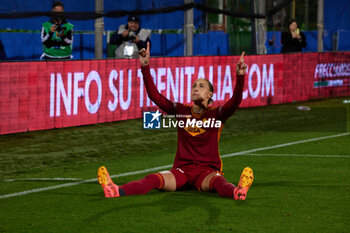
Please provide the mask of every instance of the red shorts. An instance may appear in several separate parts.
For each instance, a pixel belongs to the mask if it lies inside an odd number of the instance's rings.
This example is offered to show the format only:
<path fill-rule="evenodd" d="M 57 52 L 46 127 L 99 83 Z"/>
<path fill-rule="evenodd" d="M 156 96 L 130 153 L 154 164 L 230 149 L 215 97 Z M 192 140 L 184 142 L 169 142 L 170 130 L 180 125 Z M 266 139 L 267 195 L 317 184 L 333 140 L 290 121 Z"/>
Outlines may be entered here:
<path fill-rule="evenodd" d="M 200 166 L 192 164 L 179 168 L 174 168 L 169 171 L 175 176 L 176 182 L 176 190 L 180 190 L 184 189 L 195 188 L 201 191 L 202 183 L 206 176 L 213 172 L 217 173 L 218 171 L 215 169 L 208 166 Z"/>

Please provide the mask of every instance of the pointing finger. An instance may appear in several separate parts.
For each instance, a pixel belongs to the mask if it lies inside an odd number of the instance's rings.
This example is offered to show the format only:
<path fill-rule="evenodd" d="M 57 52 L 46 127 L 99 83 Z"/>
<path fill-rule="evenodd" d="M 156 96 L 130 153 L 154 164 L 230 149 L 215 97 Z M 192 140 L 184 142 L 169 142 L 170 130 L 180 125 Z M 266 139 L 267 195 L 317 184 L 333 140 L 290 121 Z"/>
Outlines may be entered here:
<path fill-rule="evenodd" d="M 244 63 L 244 57 L 245 51 L 243 51 L 240 58 L 239 62 L 242 63 Z"/>

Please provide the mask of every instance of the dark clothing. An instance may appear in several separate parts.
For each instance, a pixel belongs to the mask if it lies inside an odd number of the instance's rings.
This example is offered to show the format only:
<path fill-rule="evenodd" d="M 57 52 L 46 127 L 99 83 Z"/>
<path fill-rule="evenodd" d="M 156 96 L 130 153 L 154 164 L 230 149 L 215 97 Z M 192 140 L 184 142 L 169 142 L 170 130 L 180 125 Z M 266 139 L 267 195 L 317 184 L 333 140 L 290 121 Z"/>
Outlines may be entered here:
<path fill-rule="evenodd" d="M 281 38 L 281 42 L 283 46 L 281 52 L 282 53 L 283 53 L 302 52 L 302 48 L 306 47 L 306 41 L 305 34 L 302 32 L 300 32 L 301 39 L 300 40 L 296 38 L 292 38 L 292 34 L 289 32 L 282 32 Z"/>
<path fill-rule="evenodd" d="M 4 47 L 0 39 L 0 60 L 6 60 L 7 59 Z"/>
<path fill-rule="evenodd" d="M 121 25 L 114 35 L 113 34 L 110 40 L 110 44 L 115 44 L 119 46 L 124 42 L 125 42 L 129 41 L 133 39 L 132 37 L 128 36 L 124 38 L 122 35 L 122 34 L 124 30 L 128 30 L 128 25 Z M 145 32 L 141 30 L 146 30 L 139 27 L 139 29 L 135 32 L 134 32 L 139 38 L 139 42 L 136 44 L 139 50 L 143 48 L 147 49 L 147 42 L 150 42 L 150 36 L 148 36 L 145 38 L 142 37 L 144 36 L 140 36 L 140 33 Z"/>

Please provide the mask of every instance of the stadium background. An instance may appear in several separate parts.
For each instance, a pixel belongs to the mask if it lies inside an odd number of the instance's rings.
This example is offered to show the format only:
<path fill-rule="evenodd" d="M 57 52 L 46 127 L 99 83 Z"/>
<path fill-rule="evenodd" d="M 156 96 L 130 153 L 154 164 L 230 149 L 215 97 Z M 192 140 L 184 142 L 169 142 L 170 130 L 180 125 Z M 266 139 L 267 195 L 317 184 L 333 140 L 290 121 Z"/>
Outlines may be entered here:
<path fill-rule="evenodd" d="M 215 89 L 216 105 L 222 104 L 231 97 L 234 84 L 231 80 L 234 76 L 234 64 L 237 57 L 230 55 L 245 50 L 248 67 L 248 79 L 246 83 L 242 107 L 248 107 L 287 103 L 314 99 L 349 95 L 349 52 L 339 52 L 347 49 L 348 35 L 350 24 L 346 16 L 350 9 L 349 1 L 340 1 L 336 6 L 327 0 L 324 7 L 324 51 L 330 53 L 304 53 L 317 51 L 317 39 L 311 35 L 315 33 L 317 1 L 293 1 L 195 1 L 192 5 L 187 2 L 159 1 L 103 1 L 105 11 L 101 13 L 104 17 L 104 57 L 108 56 L 111 48 L 107 43 L 110 32 L 126 21 L 126 17 L 131 13 L 139 13 L 141 20 L 141 27 L 153 29 L 151 54 L 153 58 L 152 75 L 159 91 L 174 101 L 189 103 L 189 88 L 193 79 L 201 77 L 208 78 L 213 82 Z M 152 109 L 143 86 L 137 59 L 123 60 L 110 59 L 85 61 L 77 59 L 92 59 L 94 55 L 94 19 L 102 16 L 95 13 L 93 1 L 83 4 L 79 1 L 64 1 L 67 17 L 75 25 L 74 54 L 74 61 L 60 62 L 15 62 L 11 60 L 38 60 L 41 50 L 38 29 L 49 13 L 51 1 L 35 1 L 31 2 L 16 0 L 6 4 L 1 2 L 0 24 L 3 31 L 0 38 L 3 43 L 8 59 L 0 63 L 1 117 L 0 134 L 12 133 L 131 119 L 142 117 L 141 111 Z M 253 28 L 258 19 L 265 18 L 265 53 L 279 52 L 280 30 L 286 27 L 289 17 L 297 17 L 301 29 L 307 33 L 308 45 L 303 54 L 283 55 L 253 55 L 257 53 L 255 41 L 259 36 L 255 37 Z M 193 8 L 194 29 L 193 46 L 193 57 L 180 58 L 185 55 L 184 20 L 184 12 Z M 257 7 L 265 2 L 265 14 L 257 13 Z M 310 10 L 305 17 L 306 11 L 301 11 L 302 6 Z M 217 11 L 225 14 L 212 14 Z M 147 99 L 147 105 L 141 102 Z M 274 17 L 281 13 L 280 18 Z M 240 41 L 247 41 L 243 45 Z"/>
<path fill-rule="evenodd" d="M 208 9 L 201 10 L 194 8 L 193 25 L 194 23 L 193 55 L 238 55 L 244 50 L 248 54 L 255 54 L 252 50 L 252 22 L 250 17 L 256 11 L 260 1 L 242 0 L 237 1 L 219 0 L 196 0 L 195 3 L 209 5 Z M 140 15 L 142 27 L 152 29 L 152 56 L 184 56 L 184 41 L 183 36 L 184 20 L 184 1 L 169 1 L 165 0 L 157 1 L 132 1 L 122 0 L 118 1 L 104 0 L 105 17 L 104 18 L 103 57 L 111 57 L 115 48 L 107 43 L 111 34 L 117 29 L 120 24 L 125 24 L 127 20 L 127 12 L 137 10 L 154 10 L 153 14 Z M 29 2 L 22 0 L 2 1 L 0 3 L 0 39 L 3 43 L 8 60 L 39 60 L 42 50 L 40 38 L 41 23 L 47 20 L 43 13 L 51 10 L 51 1 L 34 0 Z M 285 30 L 288 21 L 292 16 L 298 20 L 300 29 L 306 33 L 307 45 L 304 51 L 317 52 L 317 0 L 300 1 L 282 0 L 265 0 L 265 24 L 266 36 L 265 45 L 267 54 L 275 54 L 280 52 L 281 48 L 280 38 L 281 30 Z M 69 20 L 75 25 L 74 44 L 73 54 L 75 59 L 89 59 L 94 58 L 94 16 L 95 6 L 94 1 L 63 1 L 66 12 L 74 12 Z M 336 5 L 332 0 L 324 0 L 324 51 L 350 51 L 350 25 L 348 17 L 350 10 L 349 2 L 345 0 L 339 0 Z M 236 17 L 211 13 L 210 8 L 227 10 L 225 12 L 238 16 L 244 15 L 247 17 Z M 273 14 L 267 14 L 281 4 L 283 8 Z M 168 13 L 155 13 L 166 9 L 174 9 L 178 10 Z M 255 3 L 255 9 L 251 9 L 251 3 Z M 27 14 L 25 18 L 23 13 Z"/>

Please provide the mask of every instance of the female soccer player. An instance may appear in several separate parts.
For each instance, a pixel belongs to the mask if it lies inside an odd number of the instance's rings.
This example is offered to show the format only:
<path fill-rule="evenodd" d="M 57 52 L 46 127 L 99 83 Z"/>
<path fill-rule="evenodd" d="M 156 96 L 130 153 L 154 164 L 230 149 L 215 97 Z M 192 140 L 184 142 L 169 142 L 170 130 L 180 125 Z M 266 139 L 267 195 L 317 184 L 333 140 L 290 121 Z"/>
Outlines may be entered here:
<path fill-rule="evenodd" d="M 106 198 L 134 195 L 145 194 L 153 189 L 157 189 L 167 191 L 173 191 L 191 188 L 195 188 L 201 191 L 216 191 L 222 196 L 232 198 L 236 200 L 245 200 L 249 189 L 254 179 L 252 169 L 247 167 L 243 170 L 237 187 L 225 179 L 222 174 L 222 162 L 220 158 L 218 146 L 221 129 L 226 120 L 236 111 L 242 100 L 242 95 L 244 84 L 244 78 L 247 66 L 244 62 L 244 51 L 236 67 L 236 84 L 232 98 L 222 106 L 214 108 L 208 105 L 212 102 L 213 86 L 207 79 L 198 79 L 194 82 L 192 87 L 191 98 L 193 102 L 192 106 L 172 102 L 159 93 L 151 77 L 149 63 L 150 57 L 149 42 L 146 49 L 140 50 L 140 59 L 143 78 L 149 98 L 160 108 L 165 112 L 169 114 L 176 115 L 178 121 L 182 120 L 186 121 L 186 115 L 189 120 L 202 121 L 201 127 L 194 126 L 182 127 L 178 127 L 178 135 L 177 150 L 173 168 L 169 171 L 165 171 L 148 175 L 143 179 L 125 184 L 121 186 L 114 184 L 106 168 L 102 165 L 98 170 L 98 180 L 102 187 Z M 206 124 L 210 127 L 204 127 L 204 122 L 208 120 L 218 121 L 222 122 L 221 127 L 214 127 L 213 124 Z"/>

